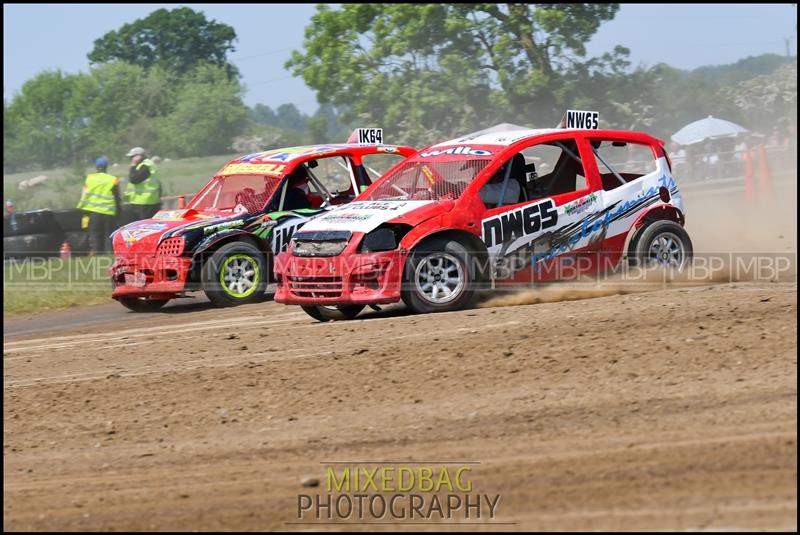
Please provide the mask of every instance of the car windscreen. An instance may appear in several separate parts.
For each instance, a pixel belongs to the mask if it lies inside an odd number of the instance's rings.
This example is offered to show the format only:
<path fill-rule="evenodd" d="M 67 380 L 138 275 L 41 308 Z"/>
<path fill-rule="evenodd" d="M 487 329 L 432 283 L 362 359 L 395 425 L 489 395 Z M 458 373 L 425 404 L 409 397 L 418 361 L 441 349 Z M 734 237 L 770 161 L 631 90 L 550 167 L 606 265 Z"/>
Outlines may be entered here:
<path fill-rule="evenodd" d="M 469 184 L 490 162 L 489 158 L 455 159 L 451 158 L 437 160 L 429 158 L 412 160 L 405 162 L 380 180 L 376 187 L 358 200 L 453 200 L 459 198 Z"/>
<path fill-rule="evenodd" d="M 202 210 L 236 210 L 240 212 L 246 211 L 252 213 L 262 210 L 270 199 L 280 183 L 279 179 L 257 175 L 228 175 L 215 177 L 188 203 L 187 208 Z"/>

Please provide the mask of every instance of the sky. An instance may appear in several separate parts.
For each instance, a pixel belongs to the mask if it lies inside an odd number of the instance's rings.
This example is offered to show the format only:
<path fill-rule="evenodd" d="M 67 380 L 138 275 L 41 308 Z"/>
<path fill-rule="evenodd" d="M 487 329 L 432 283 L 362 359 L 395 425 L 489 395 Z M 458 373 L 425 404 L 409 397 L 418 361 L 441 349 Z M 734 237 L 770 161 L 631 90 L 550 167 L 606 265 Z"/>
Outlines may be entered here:
<path fill-rule="evenodd" d="M 162 7 L 169 9 L 186 6 L 205 13 L 206 17 L 232 26 L 237 33 L 236 51 L 228 56 L 239 69 L 247 89 L 244 102 L 251 106 L 261 102 L 274 108 L 284 103 L 294 103 L 303 113 L 312 114 L 317 108 L 315 93 L 299 78 L 294 77 L 282 66 L 294 49 L 301 49 L 305 29 L 316 9 L 313 4 L 4 4 L 3 30 L 4 38 L 3 56 L 4 98 L 10 100 L 25 82 L 43 70 L 59 69 L 71 73 L 89 71 L 87 55 L 93 47 L 93 41 L 106 33 Z M 685 70 L 701 66 L 731 63 L 745 57 L 765 53 L 786 54 L 785 38 L 789 38 L 791 55 L 796 55 L 796 7 L 790 4 L 623 4 L 614 20 L 603 24 L 587 45 L 588 56 L 596 56 L 612 50 L 617 43 L 631 49 L 630 59 L 634 65 L 651 65 L 662 62 Z"/>

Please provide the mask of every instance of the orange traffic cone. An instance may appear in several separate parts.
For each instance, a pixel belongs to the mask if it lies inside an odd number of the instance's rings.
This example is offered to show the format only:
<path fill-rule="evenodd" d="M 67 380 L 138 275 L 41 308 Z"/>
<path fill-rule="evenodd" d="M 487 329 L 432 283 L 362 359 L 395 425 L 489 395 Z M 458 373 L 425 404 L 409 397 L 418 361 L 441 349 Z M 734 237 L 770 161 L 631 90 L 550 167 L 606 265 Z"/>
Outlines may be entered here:
<path fill-rule="evenodd" d="M 185 208 L 185 198 L 184 196 L 180 196 L 178 199 L 178 201 L 177 205 L 179 209 L 181 209 Z"/>
<path fill-rule="evenodd" d="M 759 190 L 760 196 L 771 192 L 771 176 L 765 147 L 762 143 L 759 147 Z"/>
<path fill-rule="evenodd" d="M 743 159 L 745 163 L 744 181 L 745 193 L 745 201 L 749 203 L 753 201 L 755 196 L 754 172 L 753 165 L 753 150 L 748 149 L 743 152 Z"/>
<path fill-rule="evenodd" d="M 65 240 L 62 244 L 60 250 L 60 257 L 63 259 L 69 259 L 71 256 L 71 247 L 68 241 Z"/>

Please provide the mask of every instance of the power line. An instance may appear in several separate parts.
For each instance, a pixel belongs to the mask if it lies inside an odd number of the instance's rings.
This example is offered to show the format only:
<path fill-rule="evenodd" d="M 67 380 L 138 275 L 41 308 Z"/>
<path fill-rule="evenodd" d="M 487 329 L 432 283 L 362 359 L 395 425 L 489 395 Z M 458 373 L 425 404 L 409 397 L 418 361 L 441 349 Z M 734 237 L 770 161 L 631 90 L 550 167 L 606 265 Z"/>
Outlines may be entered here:
<path fill-rule="evenodd" d="M 237 61 L 242 61 L 255 58 L 260 57 L 271 55 L 290 50 L 295 47 L 287 47 L 281 49 L 269 51 L 239 58 L 237 57 L 233 57 L 232 60 Z"/>
<path fill-rule="evenodd" d="M 293 78 L 293 76 L 289 75 L 291 76 L 280 77 L 282 78 L 277 78 L 269 80 L 262 81 L 250 84 L 246 84 L 250 87 L 267 84 L 286 80 Z"/>

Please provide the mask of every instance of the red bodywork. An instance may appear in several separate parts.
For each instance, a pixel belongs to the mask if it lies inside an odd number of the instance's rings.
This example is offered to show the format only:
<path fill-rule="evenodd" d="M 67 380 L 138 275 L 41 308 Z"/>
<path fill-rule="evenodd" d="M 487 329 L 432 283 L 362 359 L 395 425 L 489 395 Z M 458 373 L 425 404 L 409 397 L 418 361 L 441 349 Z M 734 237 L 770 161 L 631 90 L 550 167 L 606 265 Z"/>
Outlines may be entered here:
<path fill-rule="evenodd" d="M 358 252 L 364 232 L 354 232 L 343 252 L 335 257 L 300 257 L 292 255 L 292 248 L 276 257 L 274 269 L 278 283 L 275 299 L 279 303 L 307 305 L 372 304 L 397 302 L 400 298 L 403 270 L 410 251 L 426 237 L 447 232 L 472 235 L 476 241 L 481 241 L 481 220 L 509 211 L 509 205 L 487 209 L 478 194 L 481 188 L 510 157 L 531 144 L 569 138 L 577 141 L 586 173 L 587 189 L 551 196 L 556 206 L 561 206 L 587 194 L 604 189 L 601 176 L 586 138 L 599 138 L 643 144 L 651 147 L 656 159 L 666 157 L 662 141 L 645 133 L 610 130 L 550 130 L 537 135 L 527 136 L 507 145 L 483 145 L 463 141 L 441 146 L 448 147 L 469 146 L 475 149 L 492 151 L 490 163 L 483 168 L 455 200 L 440 200 L 386 222 L 411 226 L 395 250 L 372 253 Z M 579 262 L 576 267 L 582 272 L 595 271 L 601 258 L 607 263 L 619 262 L 630 235 L 626 233 L 594 243 L 588 247 L 572 250 L 571 254 L 585 257 L 586 262 Z M 556 258 L 542 262 L 542 271 L 522 270 L 512 277 L 497 283 L 514 283 L 553 280 L 565 275 L 552 267 L 560 261 Z M 391 173 L 387 173 L 353 202 L 371 200 L 370 195 L 382 186 Z M 461 155 L 437 155 L 440 160 L 458 160 Z M 682 213 L 664 215 L 683 224 Z M 436 147 L 421 149 L 412 160 Z"/>
<path fill-rule="evenodd" d="M 191 256 L 185 254 L 185 242 L 183 237 L 172 237 L 162 241 L 162 235 L 179 227 L 194 223 L 200 223 L 224 215 L 208 211 L 201 212 L 191 209 L 159 212 L 155 217 L 168 217 L 168 219 L 149 219 L 143 224 L 152 226 L 151 233 L 144 229 L 129 231 L 124 227 L 114 234 L 113 239 L 115 262 L 110 268 L 110 272 L 114 286 L 112 297 L 148 297 L 158 299 L 171 299 L 184 291 L 192 261 Z M 144 276 L 144 284 L 134 282 L 136 277 Z"/>
<path fill-rule="evenodd" d="M 416 149 L 407 146 L 383 145 L 329 144 L 264 151 L 236 158 L 225 164 L 189 202 L 186 209 L 161 211 L 151 219 L 139 221 L 118 229 L 113 236 L 115 260 L 109 271 L 114 286 L 112 298 L 131 297 L 147 297 L 158 300 L 172 299 L 187 290 L 196 289 L 187 287 L 193 265 L 194 244 L 187 244 L 181 231 L 173 232 L 179 227 L 191 227 L 204 222 L 213 223 L 215 219 L 224 220 L 235 215 L 233 208 L 209 205 L 208 199 L 214 195 L 206 195 L 221 177 L 232 175 L 262 177 L 266 186 L 263 193 L 249 199 L 248 211 L 252 214 L 262 211 L 278 190 L 284 178 L 291 173 L 301 164 L 314 159 L 341 156 L 348 158 L 357 166 L 362 165 L 363 156 L 378 154 L 394 154 L 405 157 L 415 154 Z M 319 207 L 323 199 L 319 195 L 308 194 L 312 206 Z"/>

